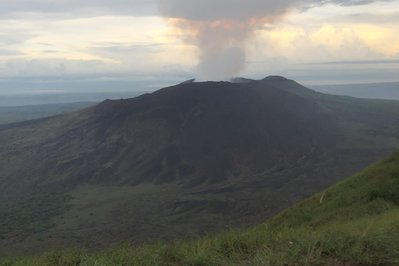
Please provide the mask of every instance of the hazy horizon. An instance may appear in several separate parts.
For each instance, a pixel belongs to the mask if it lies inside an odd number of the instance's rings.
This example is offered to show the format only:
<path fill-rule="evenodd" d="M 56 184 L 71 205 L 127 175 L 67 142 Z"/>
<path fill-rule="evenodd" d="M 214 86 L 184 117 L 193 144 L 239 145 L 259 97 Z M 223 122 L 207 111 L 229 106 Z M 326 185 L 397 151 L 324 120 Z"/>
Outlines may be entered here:
<path fill-rule="evenodd" d="M 109 84 L 102 84 L 102 90 L 98 90 L 97 84 L 87 87 L 79 87 L 72 90 L 52 90 L 48 89 L 36 90 L 28 90 L 16 91 L 14 90 L 7 93 L 0 94 L 0 107 L 4 107 L 55 104 L 85 102 L 100 102 L 107 99 L 120 99 L 133 98 L 145 93 L 150 93 L 167 86 L 176 85 L 184 80 L 176 81 L 178 80 L 163 84 L 154 82 L 152 86 L 137 85 L 137 83 L 122 83 L 116 90 L 108 89 Z M 324 93 L 362 98 L 399 100 L 399 82 L 382 82 L 380 83 L 357 83 L 327 84 L 302 84 L 311 89 Z M 136 89 L 131 89 L 136 87 Z"/>

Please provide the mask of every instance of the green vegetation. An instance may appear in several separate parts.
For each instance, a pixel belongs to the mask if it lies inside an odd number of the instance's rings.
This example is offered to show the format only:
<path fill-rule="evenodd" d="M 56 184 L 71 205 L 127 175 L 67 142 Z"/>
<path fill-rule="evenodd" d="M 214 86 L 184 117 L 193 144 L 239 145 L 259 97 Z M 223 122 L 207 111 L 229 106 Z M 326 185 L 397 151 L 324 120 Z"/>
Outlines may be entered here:
<path fill-rule="evenodd" d="M 4 195 L 0 195 L 0 218 L 1 216 L 0 225 L 0 239 L 10 237 L 10 234 L 15 234 L 16 232 L 20 235 L 27 235 L 40 232 L 50 228 L 53 226 L 52 219 L 64 213 L 67 208 L 67 203 L 70 199 L 69 196 L 61 194 L 37 194 L 26 198 L 17 200 L 17 199 Z"/>
<path fill-rule="evenodd" d="M 48 253 L 39 257 L 23 258 L 3 261 L 0 265 L 122 265 L 315 265 L 399 265 L 399 153 L 398 153 L 329 189 L 316 195 L 289 209 L 264 224 L 249 230 L 234 230 L 212 237 L 207 237 L 196 240 L 184 240 L 168 244 L 143 245 L 137 247 L 126 245 L 95 253 L 83 251 L 65 251 Z"/>

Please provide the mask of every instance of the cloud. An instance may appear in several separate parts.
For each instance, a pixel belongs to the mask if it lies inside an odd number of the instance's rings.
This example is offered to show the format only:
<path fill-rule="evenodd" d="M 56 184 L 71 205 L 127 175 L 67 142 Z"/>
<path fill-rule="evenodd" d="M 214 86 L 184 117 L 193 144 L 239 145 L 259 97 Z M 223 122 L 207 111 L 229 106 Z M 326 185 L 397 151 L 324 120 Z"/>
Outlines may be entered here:
<path fill-rule="evenodd" d="M 300 2 L 299 0 L 284 0 L 276 1 L 254 0 L 248 0 L 244 1 L 240 0 L 220 0 L 216 1 L 210 0 L 195 1 L 185 0 L 159 0 L 159 6 L 160 12 L 163 16 L 177 18 L 181 18 L 194 21 L 204 21 L 227 20 L 247 20 L 258 17 L 258 18 L 262 18 L 266 16 L 270 16 L 280 15 L 286 11 L 288 7 Z"/>
<path fill-rule="evenodd" d="M 393 0 L 281 0 L 277 1 L 271 0 L 220 0 L 216 1 L 212 0 L 203 0 L 199 1 L 195 0 L 159 0 L 159 8 L 160 12 L 163 16 L 177 18 L 182 18 L 190 20 L 210 21 L 219 20 L 246 20 L 254 18 L 259 18 L 279 16 L 287 11 L 287 9 L 294 8 L 299 9 L 308 8 L 312 6 L 330 4 L 336 4 L 346 6 L 363 5 L 375 2 L 388 2 Z"/>
<path fill-rule="evenodd" d="M 313 64 L 328 65 L 379 65 L 383 64 L 387 65 L 392 64 L 399 64 L 399 60 L 358 60 L 354 61 L 335 61 L 321 62 L 315 63 Z"/>
<path fill-rule="evenodd" d="M 106 64 L 100 61 L 92 60 L 77 60 L 55 59 L 24 59 L 11 59 L 1 62 L 0 67 L 0 78 L 12 77 L 16 77 L 20 78 L 27 77 L 31 77 L 58 76 L 58 77 L 77 74 L 89 74 L 97 72 L 106 69 Z"/>
<path fill-rule="evenodd" d="M 22 30 L 13 28 L 4 28 L 0 26 L 0 46 L 13 46 L 25 43 L 28 40 L 34 37 L 34 35 L 30 33 L 26 30 Z"/>
<path fill-rule="evenodd" d="M 113 55 L 117 54 L 119 55 L 143 53 L 156 53 L 165 52 L 164 47 L 168 46 L 171 44 L 161 43 L 137 43 L 133 44 L 119 43 L 103 43 L 94 43 L 93 46 L 87 48 L 90 50 L 104 54 Z"/>
<path fill-rule="evenodd" d="M 88 75 L 92 73 L 133 73 L 143 71 L 162 73 L 159 69 L 175 64 L 185 71 L 190 70 L 197 65 L 195 74 L 205 79 L 226 79 L 245 69 L 253 67 L 247 61 L 262 60 L 262 56 L 285 56 L 294 60 L 307 58 L 303 61 L 359 60 L 389 59 L 393 53 L 398 54 L 397 45 L 397 23 L 397 8 L 387 8 L 384 3 L 382 11 L 366 4 L 389 2 L 382 0 L 368 1 L 344 0 L 283 0 L 279 1 L 263 0 L 89 0 L 0 0 L 0 76 L 4 75 L 20 77 L 32 75 L 39 77 L 48 74 L 52 76 L 65 76 L 77 74 Z M 350 37 L 327 33 L 316 39 L 302 38 L 286 39 L 286 32 L 279 32 L 281 40 L 263 37 L 286 25 L 294 25 L 300 31 L 311 33 L 327 24 L 350 28 L 359 21 L 363 23 L 375 24 L 384 23 L 385 28 L 353 28 L 353 32 L 366 33 L 352 41 L 344 41 Z M 385 57 L 374 54 L 376 47 L 383 51 L 388 50 Z M 335 47 L 319 41 L 330 36 Z M 309 19 L 305 15 L 313 11 L 320 12 Z M 275 63 L 270 63 L 271 70 L 276 67 Z M 254 48 L 256 41 L 258 48 Z"/>
<path fill-rule="evenodd" d="M 220 0 L 216 1 L 210 0 L 204 0 L 200 1 L 194 0 L 159 0 L 159 10 L 162 15 L 167 17 L 182 18 L 190 20 L 244 20 L 256 17 L 260 17 L 280 15 L 285 12 L 290 8 L 301 9 L 303 10 L 311 7 L 329 4 L 333 4 L 345 6 L 349 6 L 364 5 L 376 2 L 391 2 L 395 0 L 281 0 L 277 1 L 269 0 Z"/>
<path fill-rule="evenodd" d="M 159 0 L 159 10 L 161 15 L 169 19 L 168 21 L 177 29 L 183 37 L 183 40 L 190 44 L 197 46 L 200 52 L 198 62 L 198 70 L 200 78 L 209 79 L 228 79 L 238 74 L 244 67 L 246 59 L 246 48 L 247 42 L 253 35 L 255 31 L 265 27 L 265 25 L 273 25 L 276 21 L 280 21 L 286 14 L 292 10 L 299 10 L 304 11 L 316 6 L 328 4 L 333 4 L 345 6 L 364 5 L 372 2 L 385 1 L 389 0 L 281 0 L 277 1 L 267 0 L 220 0 L 216 1 L 212 0 Z"/>
<path fill-rule="evenodd" d="M 159 8 L 161 15 L 172 20 L 169 20 L 175 28 L 179 30 L 184 37 L 186 42 L 194 45 L 198 47 L 200 52 L 198 67 L 198 73 L 202 79 L 222 80 L 231 78 L 237 74 L 243 69 L 246 59 L 245 46 L 247 41 L 253 34 L 255 30 L 280 18 L 293 7 L 300 4 L 301 0 L 284 0 L 276 1 L 254 0 L 217 0 L 219 1 L 207 0 L 198 1 L 190 0 L 159 0 Z"/>
<path fill-rule="evenodd" d="M 0 57 L 3 56 L 10 56 L 23 55 L 23 53 L 17 50 L 8 49 L 4 49 L 0 48 Z"/>
<path fill-rule="evenodd" d="M 11 17 L 27 13 L 34 14 L 48 15 L 55 14 L 72 17 L 89 17 L 103 15 L 153 16 L 157 14 L 157 0 L 87 0 L 83 1 L 79 0 L 0 0 L 0 18 Z M 250 16 L 257 15 L 262 16 L 265 12 L 270 13 L 278 13 L 284 9 L 288 4 L 301 2 L 313 4 L 320 4 L 333 3 L 346 6 L 367 4 L 372 2 L 387 1 L 391 0 L 309 0 L 305 1 L 287 0 L 274 1 L 266 0 L 220 0 L 216 1 L 204 0 L 173 0 L 171 1 L 167 0 L 163 2 L 169 2 L 167 6 L 161 7 L 163 11 L 172 15 L 176 15 L 180 16 L 186 15 L 192 18 L 212 17 L 220 19 L 225 18 L 240 18 L 244 19 Z M 182 14 L 176 14 L 175 10 L 180 5 L 180 10 L 184 10 L 188 13 Z M 221 18 L 221 10 L 226 11 Z M 172 9 L 168 8 L 172 5 Z M 206 10 L 206 13 L 201 12 Z M 240 7 L 239 9 L 234 7 Z"/>
<path fill-rule="evenodd" d="M 2 0 L 0 3 L 0 18 L 6 18 L 29 14 L 48 14 L 46 15 L 56 14 L 71 17 L 88 17 L 114 14 L 119 15 L 139 16 L 156 15 L 156 2 L 153 0 L 89 0 L 82 1 L 78 0 Z"/>
<path fill-rule="evenodd" d="M 391 24 L 398 23 L 399 21 L 399 14 L 398 10 L 393 12 L 375 13 L 356 13 L 356 12 L 348 15 L 342 16 L 337 16 L 333 17 L 328 21 L 333 22 L 345 23 L 352 22 L 356 23 L 377 24 Z"/>
<path fill-rule="evenodd" d="M 364 5 L 376 2 L 390 2 L 395 0 L 315 0 L 316 4 L 336 4 L 344 6 L 349 6 Z"/>

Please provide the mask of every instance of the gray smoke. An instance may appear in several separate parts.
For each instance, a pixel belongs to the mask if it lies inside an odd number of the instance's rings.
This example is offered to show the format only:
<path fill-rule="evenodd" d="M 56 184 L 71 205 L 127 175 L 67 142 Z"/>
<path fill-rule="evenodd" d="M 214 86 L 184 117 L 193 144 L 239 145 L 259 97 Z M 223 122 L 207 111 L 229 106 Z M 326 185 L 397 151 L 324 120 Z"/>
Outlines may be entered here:
<path fill-rule="evenodd" d="M 245 48 L 246 43 L 256 29 L 274 21 L 280 18 L 293 6 L 299 4 L 302 0 L 282 0 L 278 1 L 272 0 L 167 0 L 159 0 L 159 7 L 161 14 L 169 20 L 185 37 L 185 41 L 195 45 L 200 49 L 198 71 L 201 78 L 212 80 L 222 80 L 232 78 L 241 71 L 245 64 L 246 59 Z"/>
<path fill-rule="evenodd" d="M 168 17 L 180 18 L 184 18 L 189 20 L 198 21 L 232 20 L 240 21 L 242 22 L 254 18 L 261 18 L 271 16 L 280 15 L 287 10 L 287 8 L 299 2 L 299 0 L 281 0 L 277 1 L 267 0 L 200 0 L 159 0 L 159 6 L 161 14 Z"/>
<path fill-rule="evenodd" d="M 245 45 L 256 29 L 282 18 L 290 9 L 295 7 L 299 10 L 305 10 L 311 7 L 326 4 L 334 4 L 346 6 L 350 6 L 367 4 L 373 2 L 392 1 L 390 0 L 158 0 L 160 13 L 184 36 L 186 42 L 196 45 L 200 51 L 198 70 L 200 77 L 204 79 L 219 80 L 228 79 L 235 76 L 245 66 Z"/>

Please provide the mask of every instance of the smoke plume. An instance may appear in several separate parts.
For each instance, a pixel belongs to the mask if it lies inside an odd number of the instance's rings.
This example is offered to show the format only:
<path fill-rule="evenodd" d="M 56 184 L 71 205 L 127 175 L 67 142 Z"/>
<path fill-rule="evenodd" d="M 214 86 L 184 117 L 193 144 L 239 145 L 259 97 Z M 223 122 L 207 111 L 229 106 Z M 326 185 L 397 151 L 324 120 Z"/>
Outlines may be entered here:
<path fill-rule="evenodd" d="M 197 46 L 200 51 L 198 70 L 200 78 L 210 80 L 225 80 L 233 77 L 241 71 L 245 64 L 246 59 L 245 46 L 248 40 L 253 34 L 255 30 L 280 18 L 294 5 L 302 0 L 217 0 L 159 0 L 159 8 L 162 16 L 166 17 L 181 34 L 186 42 Z"/>

